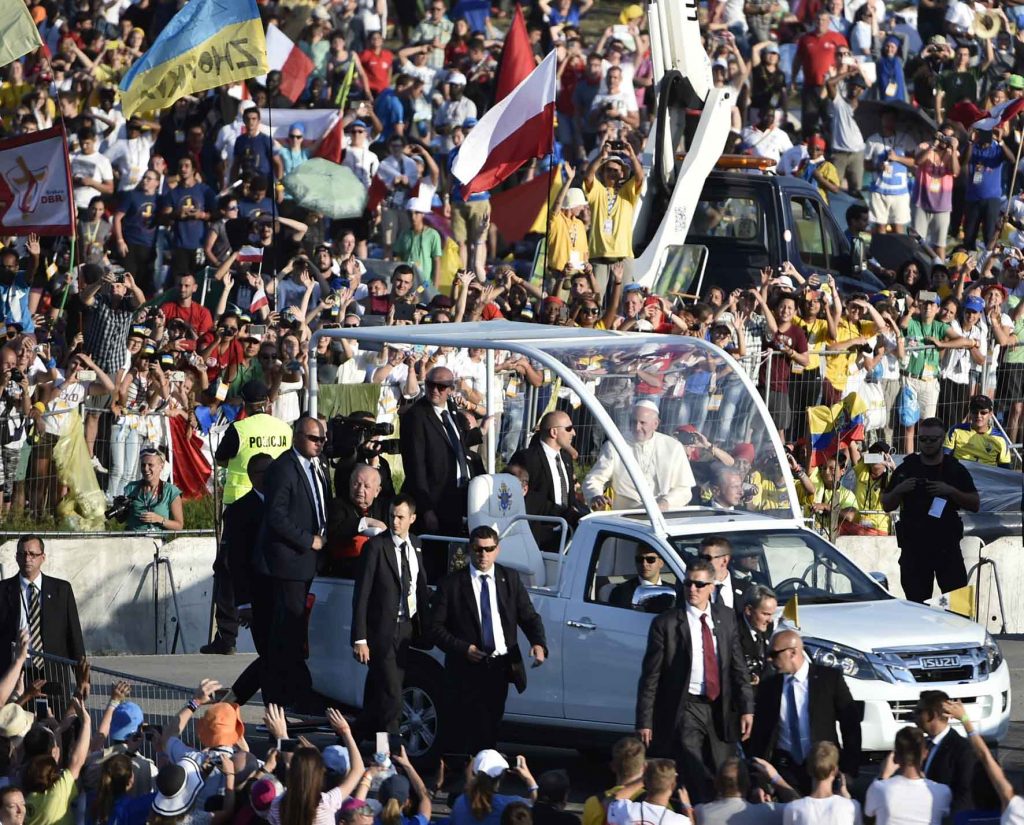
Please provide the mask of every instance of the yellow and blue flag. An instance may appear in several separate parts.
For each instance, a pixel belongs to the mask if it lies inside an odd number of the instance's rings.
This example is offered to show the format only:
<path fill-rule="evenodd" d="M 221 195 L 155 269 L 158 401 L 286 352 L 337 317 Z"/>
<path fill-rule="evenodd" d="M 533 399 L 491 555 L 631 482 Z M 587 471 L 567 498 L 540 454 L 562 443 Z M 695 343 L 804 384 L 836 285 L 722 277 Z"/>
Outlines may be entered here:
<path fill-rule="evenodd" d="M 825 462 L 828 457 L 835 455 L 840 444 L 864 439 L 867 404 L 857 393 L 850 393 L 842 399 L 841 403 L 834 405 L 809 407 L 807 412 L 812 451 L 811 466 L 816 466 Z"/>
<path fill-rule="evenodd" d="M 265 35 L 255 0 L 190 0 L 172 19 L 149 49 L 131 68 L 120 83 L 123 113 L 126 117 L 141 109 L 152 110 L 164 108 L 183 96 L 266 74 L 269 70 Z"/>

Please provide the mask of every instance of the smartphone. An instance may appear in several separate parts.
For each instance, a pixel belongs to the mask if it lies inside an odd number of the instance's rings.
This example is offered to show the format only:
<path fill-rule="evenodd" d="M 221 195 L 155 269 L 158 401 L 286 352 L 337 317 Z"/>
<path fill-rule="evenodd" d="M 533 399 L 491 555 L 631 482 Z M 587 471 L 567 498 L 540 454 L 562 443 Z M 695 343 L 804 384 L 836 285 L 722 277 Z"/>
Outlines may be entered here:
<path fill-rule="evenodd" d="M 286 739 L 278 739 L 277 746 L 278 750 L 283 753 L 293 753 L 298 748 L 299 744 L 298 739 L 292 738 Z"/>
<path fill-rule="evenodd" d="M 881 464 L 885 462 L 885 457 L 880 453 L 865 453 L 862 460 L 865 465 L 870 465 Z"/>
<path fill-rule="evenodd" d="M 404 744 L 400 734 L 388 734 L 388 752 L 392 754 L 400 755 Z"/>
<path fill-rule="evenodd" d="M 250 324 L 248 329 L 250 335 L 265 335 L 267 330 L 267 326 L 265 325 Z"/>
<path fill-rule="evenodd" d="M 390 753 L 389 733 L 378 731 L 375 735 L 375 753 L 380 754 L 386 754 Z"/>
<path fill-rule="evenodd" d="M 168 380 L 173 383 L 183 383 L 185 376 L 183 371 L 172 371 L 168 373 Z"/>
<path fill-rule="evenodd" d="M 48 700 L 44 697 L 34 699 L 33 712 L 37 720 L 41 720 L 49 718 L 50 714 L 48 704 Z"/>
<path fill-rule="evenodd" d="M 930 291 L 920 291 L 917 297 L 918 302 L 930 303 L 935 303 L 939 297 L 937 293 Z"/>
<path fill-rule="evenodd" d="M 229 386 L 227 383 L 219 382 L 214 396 L 217 400 L 222 402 L 226 400 L 229 388 Z"/>
<path fill-rule="evenodd" d="M 96 371 L 89 369 L 83 369 L 78 372 L 78 380 L 85 382 L 88 381 L 95 381 L 97 377 Z"/>

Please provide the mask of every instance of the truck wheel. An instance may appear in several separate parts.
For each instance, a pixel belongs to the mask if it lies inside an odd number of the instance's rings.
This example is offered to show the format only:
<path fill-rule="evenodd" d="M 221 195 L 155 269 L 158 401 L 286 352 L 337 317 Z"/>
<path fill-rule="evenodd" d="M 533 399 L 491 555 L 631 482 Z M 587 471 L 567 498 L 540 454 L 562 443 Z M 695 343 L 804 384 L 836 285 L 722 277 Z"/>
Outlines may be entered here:
<path fill-rule="evenodd" d="M 417 656 L 410 661 L 406 672 L 402 696 L 402 710 L 399 722 L 400 732 L 410 759 L 417 763 L 436 765 L 441 755 L 441 745 L 443 714 L 442 705 L 443 697 L 441 668 L 431 659 Z"/>

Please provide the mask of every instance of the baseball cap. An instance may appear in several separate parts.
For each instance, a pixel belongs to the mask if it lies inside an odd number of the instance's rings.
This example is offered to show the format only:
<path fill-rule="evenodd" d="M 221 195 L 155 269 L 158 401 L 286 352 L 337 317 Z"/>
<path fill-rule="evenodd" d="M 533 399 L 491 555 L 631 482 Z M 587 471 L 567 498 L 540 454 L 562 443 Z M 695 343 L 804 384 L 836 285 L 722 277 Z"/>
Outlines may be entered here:
<path fill-rule="evenodd" d="M 968 311 L 982 313 L 984 312 L 985 306 L 984 301 L 980 298 L 976 296 L 970 296 L 963 303 L 963 310 Z"/>
<path fill-rule="evenodd" d="M 133 702 L 121 702 L 114 710 L 112 717 L 109 737 L 111 741 L 124 741 L 137 732 L 143 721 L 143 712 L 140 706 Z"/>
<path fill-rule="evenodd" d="M 453 71 L 448 74 L 446 82 L 450 85 L 460 85 L 464 86 L 467 85 L 467 80 L 464 74 L 457 71 Z"/>
<path fill-rule="evenodd" d="M 826 141 L 819 135 L 812 135 L 807 141 L 808 147 L 817 147 L 824 151 L 826 148 Z"/>
<path fill-rule="evenodd" d="M 297 121 L 293 123 L 288 127 L 289 133 L 296 132 L 303 135 L 305 134 L 305 126 L 301 121 Z"/>
<path fill-rule="evenodd" d="M 345 131 L 349 131 L 356 128 L 368 129 L 367 123 L 361 119 L 357 119 L 349 123 Z"/>
<path fill-rule="evenodd" d="M 756 456 L 755 448 L 751 442 L 739 442 L 734 445 L 732 452 L 733 458 L 737 460 L 745 460 L 753 462 Z"/>
<path fill-rule="evenodd" d="M 383 805 L 393 799 L 397 801 L 401 807 L 408 800 L 410 795 L 410 784 L 408 778 L 401 774 L 396 773 L 382 782 L 378 792 L 378 801 Z M 500 772 L 497 776 L 501 776 Z M 507 763 L 505 765 L 507 769 Z"/>
<path fill-rule="evenodd" d="M 716 59 L 712 64 L 712 69 L 719 69 L 728 70 L 728 62 L 724 60 L 720 59 Z"/>
<path fill-rule="evenodd" d="M 991 399 L 984 395 L 980 394 L 972 397 L 969 403 L 969 409 L 971 412 L 978 411 L 991 411 L 993 408 L 993 403 Z"/>
<path fill-rule="evenodd" d="M 626 284 L 623 288 L 623 292 L 643 291 L 644 288 L 643 285 L 638 282 L 631 282 L 633 283 Z"/>
<path fill-rule="evenodd" d="M 769 42 L 767 46 L 763 49 L 763 53 L 769 53 L 780 54 L 779 48 L 777 44 L 773 42 Z"/>
<path fill-rule="evenodd" d="M 349 772 L 351 763 L 349 753 L 346 747 L 339 745 L 332 745 L 325 748 L 322 753 L 322 759 L 326 769 L 343 776 Z"/>
<path fill-rule="evenodd" d="M 1004 302 L 1009 296 L 1009 290 L 1004 285 L 997 283 L 992 283 L 983 289 L 982 294 L 983 296 L 987 296 L 992 290 L 998 290 L 1003 293 Z"/>
<path fill-rule="evenodd" d="M 586 198 L 582 189 L 574 187 L 567 191 L 564 203 L 564 208 L 571 209 L 586 206 Z"/>
<path fill-rule="evenodd" d="M 505 771 L 509 769 L 509 764 L 501 754 L 492 749 L 485 749 L 476 754 L 472 763 L 473 774 L 484 773 L 495 779 L 501 776 Z"/>
<path fill-rule="evenodd" d="M 237 705 L 220 702 L 209 706 L 205 714 L 198 721 L 196 727 L 201 742 L 205 748 L 228 746 L 234 746 L 244 735 L 244 724 L 241 719 Z"/>
<path fill-rule="evenodd" d="M 944 36 L 940 34 L 936 34 L 931 37 L 928 42 L 930 46 L 931 45 L 945 46 L 948 45 L 948 41 Z"/>
<path fill-rule="evenodd" d="M 1012 89 L 1024 89 L 1024 76 L 1017 74 L 1012 74 L 1008 76 L 1006 85 Z"/>
<path fill-rule="evenodd" d="M 250 380 L 241 386 L 241 396 L 245 402 L 251 404 L 266 401 L 269 397 L 269 389 L 265 383 L 259 380 Z"/>

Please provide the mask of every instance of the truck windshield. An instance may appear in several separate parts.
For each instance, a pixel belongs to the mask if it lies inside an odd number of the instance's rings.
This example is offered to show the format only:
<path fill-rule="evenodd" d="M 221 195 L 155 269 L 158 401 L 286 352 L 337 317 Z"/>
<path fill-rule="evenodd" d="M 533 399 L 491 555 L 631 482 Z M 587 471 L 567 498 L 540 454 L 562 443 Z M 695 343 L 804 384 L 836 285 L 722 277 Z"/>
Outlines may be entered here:
<path fill-rule="evenodd" d="M 872 601 L 893 598 L 877 583 L 857 568 L 833 547 L 814 533 L 794 530 L 780 531 L 757 530 L 746 532 L 731 532 L 724 535 L 732 547 L 730 569 L 734 577 L 770 587 L 776 594 L 781 606 L 796 593 L 801 604 Z M 701 536 L 672 538 L 673 545 L 684 560 L 696 558 L 700 553 Z"/>
<path fill-rule="evenodd" d="M 697 202 L 692 225 L 688 234 L 688 241 L 698 243 L 705 238 L 729 238 L 749 242 L 755 242 L 761 240 L 762 211 L 757 200 L 751 196 L 741 196 L 713 200 L 703 199 Z"/>
<path fill-rule="evenodd" d="M 652 344 L 649 336 L 634 342 L 629 335 L 609 336 L 608 341 L 554 341 L 545 344 L 544 351 L 558 359 L 581 380 L 633 447 L 640 466 L 654 486 L 655 497 L 670 503 L 671 510 L 686 505 L 703 505 L 728 510 L 756 512 L 793 519 L 790 494 L 791 478 L 780 463 L 774 424 L 754 398 L 749 384 L 741 378 L 741 366 L 694 334 L 664 335 L 665 344 Z M 574 446 L 585 471 L 602 462 L 605 433 L 579 396 L 549 373 L 539 399 L 540 409 L 556 405 L 570 411 L 575 427 Z M 662 459 L 665 450 L 654 453 L 639 443 L 651 437 L 637 422 L 637 409 L 656 413 L 657 431 L 682 444 L 680 461 L 670 467 Z M 612 500 L 613 508 L 637 508 L 637 504 Z M 672 327 L 659 312 L 651 321 Z M 690 319 L 693 330 L 698 327 L 696 319 Z M 678 473 L 676 464 L 687 464 Z"/>

